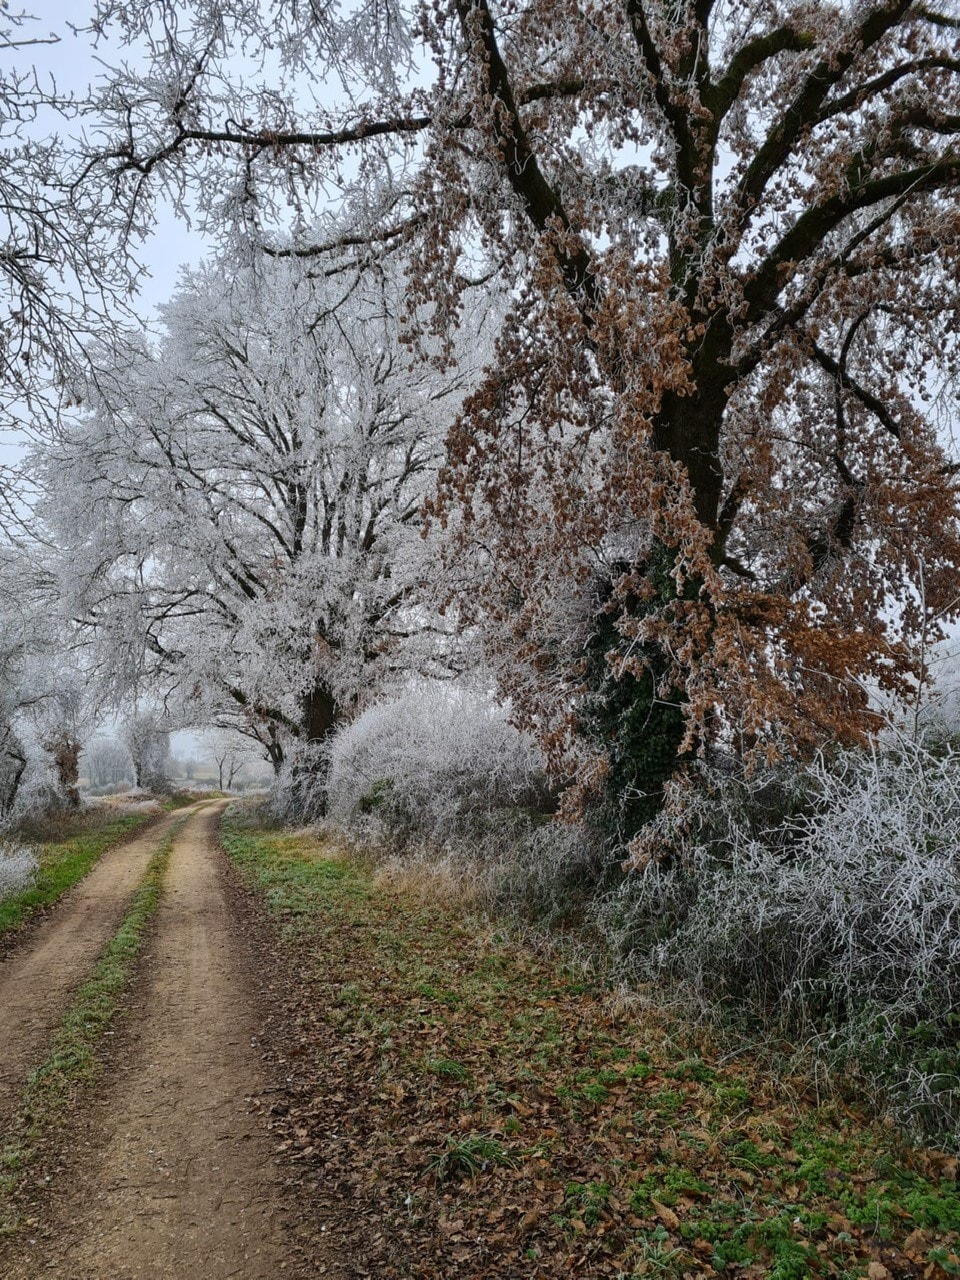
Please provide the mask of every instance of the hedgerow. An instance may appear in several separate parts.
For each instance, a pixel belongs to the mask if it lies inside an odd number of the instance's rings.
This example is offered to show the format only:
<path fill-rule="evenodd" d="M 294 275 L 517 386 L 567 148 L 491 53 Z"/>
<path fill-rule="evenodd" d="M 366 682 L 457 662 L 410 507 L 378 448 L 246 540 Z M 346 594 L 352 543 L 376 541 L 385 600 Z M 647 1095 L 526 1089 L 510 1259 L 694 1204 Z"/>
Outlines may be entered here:
<path fill-rule="evenodd" d="M 885 750 L 846 753 L 828 762 L 823 756 L 779 795 L 778 808 L 763 810 L 763 784 L 704 777 L 687 802 L 662 812 L 655 825 L 661 853 L 627 875 L 618 889 L 594 904 L 593 919 L 622 966 L 639 980 L 676 983 L 705 1008 L 725 1007 L 814 1039 L 825 1053 L 882 1084 L 901 1120 L 916 1132 L 960 1140 L 960 805 L 960 758 L 951 747 L 935 749 L 904 739 Z"/>

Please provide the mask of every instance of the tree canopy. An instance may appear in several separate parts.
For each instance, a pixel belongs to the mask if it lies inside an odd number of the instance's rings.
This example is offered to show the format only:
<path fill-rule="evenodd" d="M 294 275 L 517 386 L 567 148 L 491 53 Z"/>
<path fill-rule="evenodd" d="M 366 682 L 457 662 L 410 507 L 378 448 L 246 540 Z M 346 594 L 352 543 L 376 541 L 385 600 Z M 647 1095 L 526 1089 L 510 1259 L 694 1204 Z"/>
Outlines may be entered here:
<path fill-rule="evenodd" d="M 230 0 L 190 7 L 101 0 L 95 27 L 151 43 L 151 73 L 115 75 L 101 98 L 111 126 L 90 165 L 133 210 L 160 191 L 204 190 L 203 213 L 274 254 L 351 254 L 362 262 L 400 246 L 408 256 L 410 297 L 429 308 L 429 327 L 445 334 L 476 291 L 495 278 L 511 297 L 492 362 L 451 432 L 436 511 L 466 510 L 462 534 L 482 569 L 470 590 L 512 690 L 560 764 L 591 720 L 570 702 L 589 688 L 613 714 L 594 735 L 601 776 L 626 740 L 625 714 L 685 751 L 734 732 L 749 751 L 860 734 L 871 724 L 864 679 L 896 687 L 911 667 L 909 639 L 951 603 L 960 562 L 954 468 L 942 430 L 955 405 L 957 363 L 960 10 L 896 0 L 868 3 L 762 3 L 745 8 L 709 0 L 626 0 L 614 6 L 551 0 L 442 0 L 430 5 L 382 3 L 343 9 Z M 606 627 L 603 670 L 583 655 Z"/>
<path fill-rule="evenodd" d="M 277 261 L 258 274 L 220 264 L 186 275 L 174 300 L 163 311 L 165 333 L 158 345 L 138 341 L 96 358 L 97 376 L 76 392 L 87 410 L 62 428 L 59 442 L 37 451 L 34 475 L 45 496 L 38 509 L 62 554 L 61 585 L 74 616 L 96 633 L 98 662 L 120 698 L 140 681 L 162 694 L 182 722 L 233 725 L 262 743 L 278 768 L 292 743 L 319 743 L 360 695 L 388 672 L 408 634 L 424 628 L 427 617 L 409 613 L 427 572 L 429 550 L 419 535 L 420 507 L 439 466 L 445 416 L 456 412 L 457 381 L 423 365 L 412 371 L 396 340 L 397 289 L 387 278 L 358 280 L 353 273 L 317 278 L 292 261 Z"/>

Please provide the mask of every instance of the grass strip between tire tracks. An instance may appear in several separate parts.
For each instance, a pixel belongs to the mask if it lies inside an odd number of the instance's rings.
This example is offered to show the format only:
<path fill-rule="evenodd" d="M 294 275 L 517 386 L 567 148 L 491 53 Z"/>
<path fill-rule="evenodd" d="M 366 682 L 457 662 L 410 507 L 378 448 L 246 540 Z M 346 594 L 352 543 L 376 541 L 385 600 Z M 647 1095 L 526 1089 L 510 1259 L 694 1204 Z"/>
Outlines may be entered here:
<path fill-rule="evenodd" d="M 88 979 L 78 988 L 72 1004 L 57 1027 L 47 1059 L 31 1074 L 24 1089 L 15 1118 L 0 1142 L 0 1233 L 16 1230 L 16 1216 L 9 1201 L 17 1193 L 43 1139 L 56 1125 L 83 1086 L 96 1076 L 102 1061 L 98 1049 L 118 1011 L 136 967 L 148 927 L 160 904 L 163 882 L 173 844 L 186 818 L 176 824 L 151 859 L 124 920 L 105 948 Z"/>
<path fill-rule="evenodd" d="M 455 1263 L 462 1280 L 554 1280 L 558 1277 L 766 1277 L 770 1280 L 914 1276 L 933 1280 L 960 1275 L 960 1205 L 956 1161 L 935 1152 L 912 1151 L 853 1103 L 807 1100 L 800 1081 L 782 1082 L 746 1055 L 730 1066 L 654 1008 L 630 1011 L 555 956 L 534 954 L 492 930 L 477 931 L 454 905 L 418 894 L 328 847 L 308 833 L 265 829 L 236 809 L 223 823 L 222 841 L 245 881 L 259 896 L 282 941 L 284 998 L 293 999 L 299 1045 L 283 1053 L 297 1068 L 297 1089 L 272 1110 L 281 1148 L 302 1179 L 313 1174 L 320 1215 L 339 1212 L 329 1186 L 351 1187 L 349 1250 L 358 1257 L 358 1276 L 445 1278 Z"/>

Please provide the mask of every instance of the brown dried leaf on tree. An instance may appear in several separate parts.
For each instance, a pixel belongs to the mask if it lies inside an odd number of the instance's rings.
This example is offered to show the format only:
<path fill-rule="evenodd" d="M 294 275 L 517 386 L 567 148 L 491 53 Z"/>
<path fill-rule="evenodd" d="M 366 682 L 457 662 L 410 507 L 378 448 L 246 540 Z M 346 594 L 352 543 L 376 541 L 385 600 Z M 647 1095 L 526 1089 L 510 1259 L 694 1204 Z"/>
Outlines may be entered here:
<path fill-rule="evenodd" d="M 137 198 L 174 165 L 205 178 L 210 220 L 230 207 L 246 230 L 259 224 L 272 251 L 362 267 L 395 248 L 408 255 L 411 315 L 422 304 L 448 340 L 479 286 L 506 299 L 490 366 L 452 430 L 435 514 L 452 529 L 454 588 L 467 621 L 478 621 L 521 717 L 541 735 L 562 775 L 592 754 L 610 759 L 604 787 L 632 786 L 623 727 L 657 708 L 656 733 L 674 749 L 647 770 L 656 790 L 680 753 L 720 738 L 750 758 L 865 735 L 874 725 L 865 684 L 904 693 L 916 668 L 916 645 L 954 612 L 960 557 L 956 475 L 940 431 L 960 369 L 957 317 L 960 256 L 960 10 L 899 0 L 722 6 L 712 1 L 437 0 L 429 5 L 384 4 L 358 18 L 294 6 L 276 31 L 217 4 L 157 43 L 157 59 L 182 89 L 175 113 L 161 113 L 117 79 L 103 94 L 117 135 L 104 163 L 118 191 L 133 173 Z M 233 82 L 223 52 L 236 25 L 251 52 L 276 38 L 295 76 L 338 72 L 384 86 L 379 93 L 310 115 L 298 98 Z M 329 180 L 350 193 L 321 236 L 276 240 L 271 203 L 260 214 L 257 181 L 278 176 L 307 203 Z M 574 714 L 586 687 L 620 708 L 601 728 Z M 100 0 L 101 17 L 123 15 L 135 40 L 151 20 L 120 0 Z M 433 57 L 412 89 L 404 78 L 417 37 Z M 589 645 L 601 631 L 610 642 L 592 663 Z"/>

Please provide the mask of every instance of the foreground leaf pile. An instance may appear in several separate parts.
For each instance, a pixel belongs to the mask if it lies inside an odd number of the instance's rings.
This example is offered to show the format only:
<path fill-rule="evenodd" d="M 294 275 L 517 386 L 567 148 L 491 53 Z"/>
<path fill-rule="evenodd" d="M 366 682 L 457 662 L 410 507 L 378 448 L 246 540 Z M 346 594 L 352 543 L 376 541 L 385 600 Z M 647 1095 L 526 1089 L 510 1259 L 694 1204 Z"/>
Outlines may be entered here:
<path fill-rule="evenodd" d="M 960 1206 L 955 1159 L 902 1149 L 891 1133 L 837 1102 L 819 1106 L 803 1099 L 802 1081 L 780 1082 L 742 1056 L 725 1065 L 664 1017 L 622 1007 L 553 957 L 538 957 L 495 934 L 480 938 L 456 909 L 416 895 L 336 856 L 310 836 L 252 829 L 235 817 L 224 828 L 225 846 L 277 928 L 277 952 L 263 979 L 274 1003 L 267 1040 L 286 1085 L 257 1103 L 269 1112 L 303 1205 L 357 1277 L 630 1277 L 649 1276 L 883 1277 L 960 1275 Z"/>

